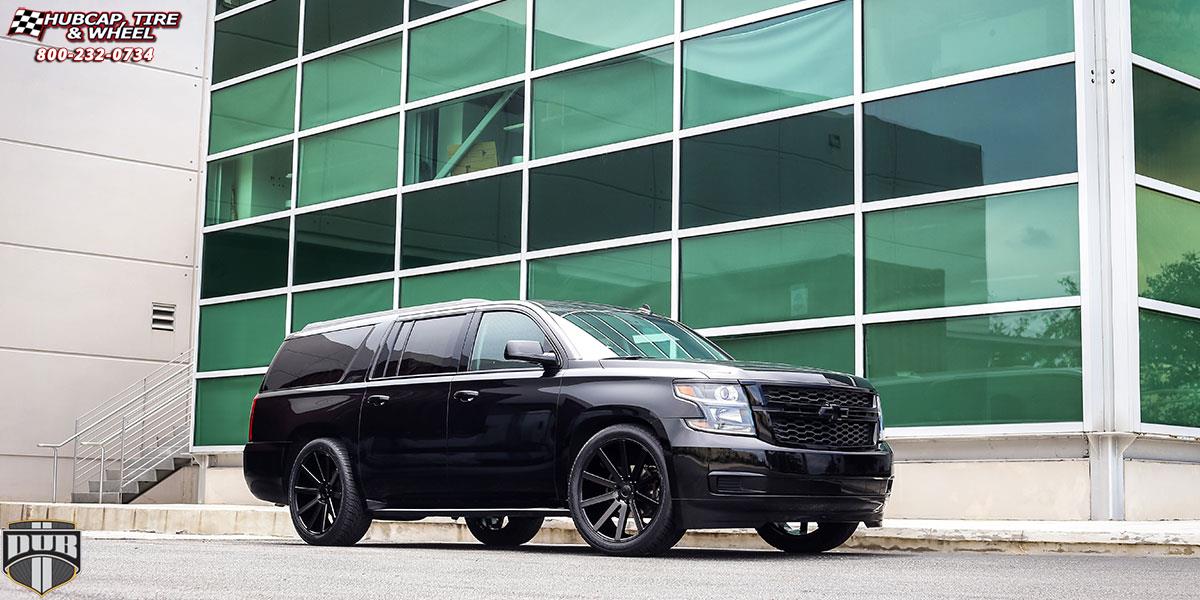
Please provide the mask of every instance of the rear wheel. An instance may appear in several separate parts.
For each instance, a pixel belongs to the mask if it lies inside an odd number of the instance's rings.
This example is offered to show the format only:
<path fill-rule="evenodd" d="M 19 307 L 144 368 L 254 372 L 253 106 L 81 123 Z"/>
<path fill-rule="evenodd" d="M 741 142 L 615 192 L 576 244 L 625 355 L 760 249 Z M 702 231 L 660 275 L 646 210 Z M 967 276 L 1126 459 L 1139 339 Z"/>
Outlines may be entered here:
<path fill-rule="evenodd" d="M 858 523 L 821 523 L 794 522 L 790 523 L 769 523 L 756 528 L 761 538 L 770 545 L 785 552 L 792 553 L 813 554 L 827 551 L 839 547 L 849 539 L 857 528 Z"/>
<path fill-rule="evenodd" d="M 477 540 L 487 546 L 504 547 L 515 547 L 528 542 L 534 538 L 540 529 L 544 519 L 540 517 L 485 517 L 483 518 L 467 518 L 466 523 L 469 530 Z"/>
<path fill-rule="evenodd" d="M 623 556 L 644 556 L 661 554 L 672 547 L 682 536 L 685 531 L 675 525 L 666 460 L 661 445 L 656 438 L 643 428 L 629 425 L 615 425 L 602 430 L 585 443 L 573 465 L 569 479 L 568 500 L 575 526 L 586 542 L 594 548 L 607 554 Z"/>
<path fill-rule="evenodd" d="M 293 463 L 289 480 L 289 507 L 293 523 L 300 537 L 309 544 L 327 546 L 351 546 L 364 536 L 372 521 L 357 482 L 349 452 L 341 442 L 326 437 L 309 442 L 303 447 Z"/>

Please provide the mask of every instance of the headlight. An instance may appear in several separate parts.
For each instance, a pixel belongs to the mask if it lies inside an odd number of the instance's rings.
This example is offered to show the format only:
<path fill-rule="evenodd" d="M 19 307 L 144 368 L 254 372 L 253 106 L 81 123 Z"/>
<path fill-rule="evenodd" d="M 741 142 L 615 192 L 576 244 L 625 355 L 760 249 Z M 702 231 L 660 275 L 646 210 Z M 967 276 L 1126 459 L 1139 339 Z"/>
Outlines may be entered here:
<path fill-rule="evenodd" d="M 686 424 L 696 430 L 718 433 L 742 435 L 755 435 L 755 428 L 753 418 L 745 393 L 739 384 L 731 383 L 703 383 L 681 382 L 674 385 L 676 396 L 696 403 L 704 414 L 704 418 L 685 420 Z"/>
<path fill-rule="evenodd" d="M 884 431 L 885 426 L 884 421 L 884 416 L 880 397 L 877 393 L 874 400 L 875 406 L 879 412 L 879 422 L 880 438 L 882 439 Z"/>

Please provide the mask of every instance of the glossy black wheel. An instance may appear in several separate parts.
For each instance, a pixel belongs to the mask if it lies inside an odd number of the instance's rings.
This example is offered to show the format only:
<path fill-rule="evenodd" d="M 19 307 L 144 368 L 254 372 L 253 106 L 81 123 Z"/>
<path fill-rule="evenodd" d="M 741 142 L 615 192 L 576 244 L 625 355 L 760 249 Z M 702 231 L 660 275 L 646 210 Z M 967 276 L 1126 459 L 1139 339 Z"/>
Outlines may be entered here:
<path fill-rule="evenodd" d="M 628 425 L 617 425 L 601 431 L 584 445 L 576 459 L 571 474 L 569 496 L 571 512 L 577 528 L 586 541 L 596 549 L 615 555 L 649 555 L 663 553 L 679 540 L 684 531 L 674 526 L 665 458 L 659 443 L 647 430 Z"/>
<path fill-rule="evenodd" d="M 787 523 L 769 523 L 756 528 L 761 538 L 773 547 L 791 553 L 820 553 L 839 547 L 851 537 L 857 528 L 858 523 L 824 523 L 791 522 Z"/>
<path fill-rule="evenodd" d="M 293 523 L 298 533 L 306 542 L 316 545 L 351 545 L 361 539 L 371 522 L 354 475 L 349 453 L 340 441 L 319 438 L 310 442 L 299 452 L 293 464 L 290 481 L 289 505 Z"/>
<path fill-rule="evenodd" d="M 542 517 L 484 517 L 466 519 L 466 523 L 473 536 L 482 543 L 489 546 L 504 547 L 516 547 L 533 539 L 539 531 L 544 520 Z"/>

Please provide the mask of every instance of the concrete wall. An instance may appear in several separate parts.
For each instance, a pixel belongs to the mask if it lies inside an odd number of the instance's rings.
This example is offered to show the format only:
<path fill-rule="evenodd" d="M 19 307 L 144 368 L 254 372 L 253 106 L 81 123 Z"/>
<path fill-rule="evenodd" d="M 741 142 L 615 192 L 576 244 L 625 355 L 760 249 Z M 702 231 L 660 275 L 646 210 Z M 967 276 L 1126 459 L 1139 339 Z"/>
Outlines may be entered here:
<path fill-rule="evenodd" d="M 1200 519 L 1200 464 L 1134 460 L 1126 460 L 1125 465 L 1126 505 L 1127 516 L 1129 520 Z"/>
<path fill-rule="evenodd" d="M 87 63 L 35 63 L 33 56 L 39 44 L 31 38 L 0 37 L 0 70 L 7 85 L 0 99 L 0 241 L 0 410 L 5 417 L 0 443 L 0 500 L 46 500 L 51 492 L 49 452 L 36 448 L 36 442 L 57 442 L 72 434 L 74 419 L 190 347 L 197 195 L 200 179 L 206 1 L 182 0 L 171 7 L 184 13 L 180 29 L 160 31 L 155 60 L 149 64 Z M 175 332 L 150 330 L 151 302 L 177 305 Z M 69 0 L 47 7 L 56 10 L 95 10 L 92 2 Z M 70 46 L 61 30 L 48 30 L 41 46 Z M 163 8 L 151 0 L 134 0 L 119 7 L 123 11 Z M 65 493 L 71 461 L 60 462 L 60 493 Z M 22 2 L 2 0 L 0 14 L 10 15 Z"/>
<path fill-rule="evenodd" d="M 892 497 L 885 511 L 886 518 L 954 519 L 1087 520 L 1090 515 L 1090 481 L 1088 460 L 1070 460 L 1020 461 L 978 461 L 898 463 Z"/>

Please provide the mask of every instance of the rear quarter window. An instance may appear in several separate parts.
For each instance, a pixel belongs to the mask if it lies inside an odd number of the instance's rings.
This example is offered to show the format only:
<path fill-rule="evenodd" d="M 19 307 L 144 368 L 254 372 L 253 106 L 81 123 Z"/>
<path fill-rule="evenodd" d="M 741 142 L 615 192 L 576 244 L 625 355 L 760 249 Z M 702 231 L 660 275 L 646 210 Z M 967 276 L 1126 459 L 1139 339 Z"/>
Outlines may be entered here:
<path fill-rule="evenodd" d="M 342 380 L 350 364 L 372 327 L 365 326 L 355 328 L 293 338 L 285 341 L 265 375 L 263 392 L 300 387 L 338 383 Z"/>

